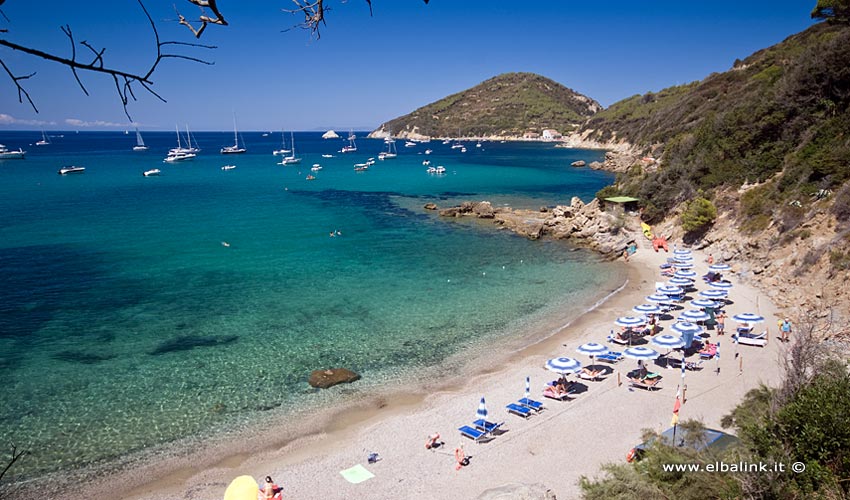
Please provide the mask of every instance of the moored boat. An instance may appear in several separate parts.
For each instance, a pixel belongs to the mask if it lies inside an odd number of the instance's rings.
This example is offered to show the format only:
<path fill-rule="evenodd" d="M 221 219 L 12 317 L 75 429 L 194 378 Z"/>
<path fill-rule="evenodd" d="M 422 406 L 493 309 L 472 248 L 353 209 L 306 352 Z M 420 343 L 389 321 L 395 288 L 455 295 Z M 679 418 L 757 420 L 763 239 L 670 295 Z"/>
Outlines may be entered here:
<path fill-rule="evenodd" d="M 147 177 L 160 175 L 161 171 L 158 169 L 154 168 L 143 172 L 143 176 Z"/>
<path fill-rule="evenodd" d="M 58 174 L 63 175 L 75 173 L 82 173 L 85 171 L 85 167 L 75 166 L 63 166 L 58 172 Z"/>
<path fill-rule="evenodd" d="M 26 152 L 20 148 L 17 150 L 10 150 L 4 145 L 0 144 L 0 160 L 5 159 L 25 159 Z"/>

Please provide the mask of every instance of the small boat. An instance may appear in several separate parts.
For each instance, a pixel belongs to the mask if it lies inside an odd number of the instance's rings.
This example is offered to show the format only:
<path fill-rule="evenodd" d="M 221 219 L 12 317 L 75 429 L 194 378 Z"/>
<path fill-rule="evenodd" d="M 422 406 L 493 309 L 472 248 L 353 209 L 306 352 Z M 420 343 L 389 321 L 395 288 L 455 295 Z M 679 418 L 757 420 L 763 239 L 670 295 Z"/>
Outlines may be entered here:
<path fill-rule="evenodd" d="M 322 169 L 321 165 L 319 164 L 313 164 L 312 168 L 311 166 L 311 171 L 318 171 Z"/>
<path fill-rule="evenodd" d="M 332 158 L 335 156 L 331 154 L 322 154 L 321 156 L 324 158 Z"/>
<path fill-rule="evenodd" d="M 273 155 L 283 155 L 291 153 L 291 150 L 286 148 L 284 132 L 282 130 L 281 132 L 282 144 L 282 148 L 273 151 Z"/>
<path fill-rule="evenodd" d="M 436 172 L 436 168 L 434 167 L 428 167 L 426 170 L 427 173 L 430 174 L 435 174 Z"/>
<path fill-rule="evenodd" d="M 359 163 L 354 165 L 354 170 L 357 171 L 364 171 L 368 169 L 368 165 L 365 163 Z"/>
<path fill-rule="evenodd" d="M 351 131 L 350 134 L 348 138 L 349 142 L 349 145 L 342 148 L 340 152 L 342 153 L 355 152 L 357 151 L 357 147 L 355 141 L 356 136 Z"/>
<path fill-rule="evenodd" d="M 58 174 L 63 175 L 74 173 L 82 173 L 85 171 L 85 167 L 73 166 L 66 166 L 61 168 L 58 172 Z"/>
<path fill-rule="evenodd" d="M 306 178 L 306 180 L 314 180 L 317 178 L 311 174 L 309 174 Z"/>
<path fill-rule="evenodd" d="M 221 167 L 221 170 L 226 171 L 235 169 L 237 167 L 234 165 L 225 165 Z"/>
<path fill-rule="evenodd" d="M 432 151 L 431 149 L 426 149 L 424 153 L 424 154 L 429 155 L 433 152 Z"/>
<path fill-rule="evenodd" d="M 409 140 L 405 142 L 404 146 L 407 147 L 414 147 L 418 144 L 414 143 L 416 142 L 410 141 Z"/>
<path fill-rule="evenodd" d="M 475 147 L 477 148 L 481 148 L 482 146 L 481 142 L 479 141 L 477 142 Z"/>
<path fill-rule="evenodd" d="M 393 136 L 389 136 L 384 140 L 387 145 L 387 150 L 379 153 L 378 158 L 380 160 L 393 159 L 397 158 L 397 151 L 395 145 L 396 140 L 391 137 Z"/>
<path fill-rule="evenodd" d="M 424 160 L 422 163 L 423 166 L 429 166 L 431 163 L 431 161 L 429 160 Z"/>
<path fill-rule="evenodd" d="M 467 152 L 467 149 L 464 147 L 463 147 L 459 150 L 463 153 Z"/>
<path fill-rule="evenodd" d="M 133 147 L 133 151 L 143 151 L 148 149 L 149 148 L 145 145 L 141 135 L 137 127 L 136 129 L 136 135 L 137 145 Z"/>
<path fill-rule="evenodd" d="M 169 156 L 176 154 L 194 154 L 199 153 L 200 149 L 192 146 L 191 141 L 192 137 L 190 133 L 187 124 L 187 147 L 183 147 L 181 144 L 179 128 L 175 126 L 177 138 L 177 147 L 169 150 Z"/>
<path fill-rule="evenodd" d="M 220 149 L 221 154 L 239 154 L 244 153 L 248 150 L 244 146 L 244 140 L 242 146 L 239 144 L 235 112 L 234 115 L 234 146 L 225 146 Z"/>
<path fill-rule="evenodd" d="M 158 169 L 154 168 L 143 172 L 143 176 L 147 177 L 160 175 L 161 171 Z"/>
<path fill-rule="evenodd" d="M 446 170 L 444 166 L 437 166 L 435 170 L 435 173 L 438 174 L 443 174 L 447 171 Z"/>
<path fill-rule="evenodd" d="M 42 139 L 36 142 L 35 145 L 39 146 L 48 145 L 50 144 L 50 142 L 44 131 L 42 131 Z"/>
<path fill-rule="evenodd" d="M 459 143 L 454 143 L 456 144 L 452 144 L 451 149 L 459 149 L 464 148 L 463 144 Z"/>
<path fill-rule="evenodd" d="M 370 166 L 375 164 L 376 163 L 375 158 L 371 158 L 371 157 L 367 159 L 366 164 L 366 165 Z"/>
<path fill-rule="evenodd" d="M 285 165 L 296 164 L 301 162 L 301 158 L 296 157 L 295 148 L 294 138 L 294 134 L 295 133 L 291 132 L 291 154 L 284 157 L 282 161 L 278 164 Z"/>
<path fill-rule="evenodd" d="M 169 152 L 168 156 L 162 161 L 171 163 L 181 161 L 189 160 L 197 156 L 195 153 L 181 152 Z"/>
<path fill-rule="evenodd" d="M 447 145 L 450 144 L 450 140 L 446 139 L 447 140 L 443 140 L 442 143 L 443 145 Z"/>
<path fill-rule="evenodd" d="M 7 159 L 25 159 L 26 152 L 20 148 L 17 150 L 10 150 L 4 145 L 0 144 L 0 160 Z"/>

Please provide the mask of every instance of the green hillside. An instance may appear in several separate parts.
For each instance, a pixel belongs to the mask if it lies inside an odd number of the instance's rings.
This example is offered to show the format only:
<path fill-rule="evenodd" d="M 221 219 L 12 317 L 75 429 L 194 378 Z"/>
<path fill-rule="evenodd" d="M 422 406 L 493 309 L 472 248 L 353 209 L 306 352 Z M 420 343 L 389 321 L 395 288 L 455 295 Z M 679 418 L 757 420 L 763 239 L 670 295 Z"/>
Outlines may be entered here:
<path fill-rule="evenodd" d="M 591 138 L 603 141 L 616 137 L 638 146 L 643 152 L 662 159 L 661 168 L 655 171 L 637 165 L 619 177 L 615 188 L 607 188 L 607 193 L 621 192 L 642 199 L 645 219 L 659 220 L 677 204 L 692 199 L 699 193 L 710 198 L 746 183 L 765 183 L 741 196 L 741 215 L 746 230 L 764 229 L 771 220 L 781 219 L 786 230 L 794 227 L 804 215 L 807 205 L 821 189 L 836 191 L 837 201 L 850 206 L 848 190 L 839 190 L 850 177 L 850 30 L 846 24 L 822 23 L 735 63 L 729 71 L 710 75 L 702 81 L 628 98 L 593 116 L 583 127 L 583 131 L 592 130 Z"/>
<path fill-rule="evenodd" d="M 437 137 L 470 136 L 519 136 L 528 131 L 540 132 L 544 129 L 554 129 L 563 133 L 573 130 L 601 108 L 597 102 L 545 77 L 530 73 L 506 73 L 490 79 L 472 88 L 447 97 L 383 124 L 378 130 L 385 130 L 397 135 L 415 132 L 422 135 Z"/>

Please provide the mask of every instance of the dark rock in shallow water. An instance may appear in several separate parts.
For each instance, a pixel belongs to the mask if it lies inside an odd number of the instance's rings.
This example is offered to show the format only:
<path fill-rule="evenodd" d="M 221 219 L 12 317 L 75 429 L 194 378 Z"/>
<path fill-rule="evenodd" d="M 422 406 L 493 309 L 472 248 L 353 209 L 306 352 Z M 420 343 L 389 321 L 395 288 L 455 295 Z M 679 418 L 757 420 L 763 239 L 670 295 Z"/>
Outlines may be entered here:
<path fill-rule="evenodd" d="M 438 206 L 434 203 L 428 203 L 424 205 L 424 209 L 429 210 L 437 210 Z"/>
<path fill-rule="evenodd" d="M 99 362 L 108 360 L 113 358 L 115 356 L 109 355 L 102 355 L 87 353 L 79 351 L 65 350 L 54 354 L 51 356 L 53 359 L 70 362 L 74 362 L 84 364 L 94 364 Z"/>
<path fill-rule="evenodd" d="M 336 368 L 325 370 L 316 370 L 311 373 L 308 382 L 312 387 L 324 389 L 342 383 L 350 383 L 360 379 L 360 375 L 350 370 L 343 368 Z"/>
<path fill-rule="evenodd" d="M 183 336 L 163 342 L 148 354 L 155 355 L 159 355 L 171 352 L 190 350 L 199 347 L 210 347 L 229 344 L 237 341 L 239 336 L 231 335 L 225 336 Z"/>

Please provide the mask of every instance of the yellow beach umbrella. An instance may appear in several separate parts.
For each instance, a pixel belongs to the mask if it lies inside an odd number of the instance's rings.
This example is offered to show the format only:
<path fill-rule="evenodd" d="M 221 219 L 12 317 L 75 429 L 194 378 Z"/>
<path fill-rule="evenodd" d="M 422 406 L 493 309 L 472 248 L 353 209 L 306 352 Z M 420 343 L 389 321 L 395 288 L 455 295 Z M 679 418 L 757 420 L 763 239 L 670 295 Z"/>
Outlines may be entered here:
<path fill-rule="evenodd" d="M 257 500 L 259 491 L 259 487 L 258 484 L 252 476 L 244 475 L 234 479 L 226 489 L 223 500 Z"/>

